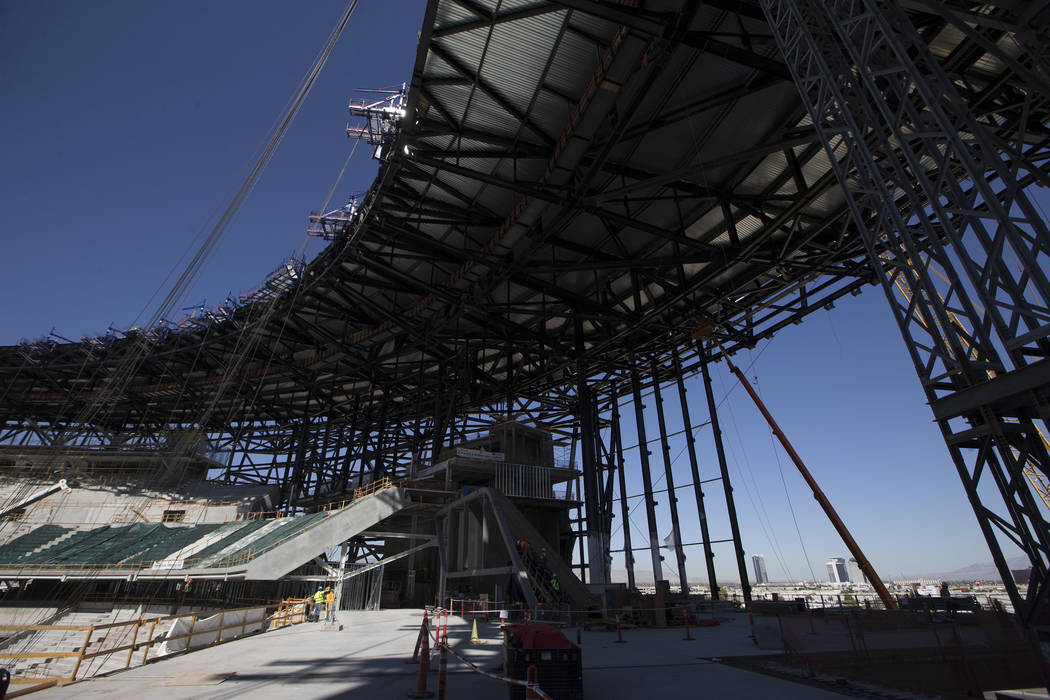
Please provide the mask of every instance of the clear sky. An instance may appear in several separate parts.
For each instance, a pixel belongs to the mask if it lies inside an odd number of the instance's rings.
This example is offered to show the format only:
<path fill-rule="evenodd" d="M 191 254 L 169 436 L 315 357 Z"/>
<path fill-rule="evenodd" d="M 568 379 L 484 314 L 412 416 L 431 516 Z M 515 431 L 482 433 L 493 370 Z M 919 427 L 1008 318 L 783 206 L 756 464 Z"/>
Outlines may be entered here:
<path fill-rule="evenodd" d="M 0 344 L 55 332 L 72 339 L 130 325 L 197 234 L 210 226 L 237 189 L 279 115 L 346 5 L 342 0 L 289 3 L 249 1 L 156 3 L 0 0 L 0 227 L 5 254 L 0 257 Z M 737 360 L 757 382 L 763 397 L 883 577 L 944 572 L 990 558 L 880 289 L 874 287 L 813 316 Z M 230 293 L 247 292 L 302 245 L 309 211 L 320 208 L 348 155 L 346 102 L 360 88 L 388 88 L 410 79 L 424 4 L 418 1 L 362 0 L 323 74 L 267 171 L 186 302 L 217 305 Z M 736 381 L 719 364 L 714 373 L 723 426 L 746 554 L 763 553 L 773 580 L 825 578 L 824 560 L 848 554 L 801 479 Z M 370 186 L 377 167 L 362 147 L 336 190 L 333 206 Z M 710 483 L 707 500 L 713 538 L 730 537 L 719 483 Z M 700 540 L 692 489 L 678 490 L 685 542 Z M 718 474 L 709 427 L 697 431 L 703 478 Z M 681 438 L 672 441 L 676 484 L 691 481 Z M 731 545 L 716 548 L 719 578 L 736 580 Z M 694 423 L 707 419 L 700 382 L 688 382 Z M 704 581 L 702 550 L 690 546 L 687 565 L 694 582 Z M 634 546 L 646 542 L 644 505 L 631 515 Z M 670 387 L 663 398 L 674 430 L 678 430 L 678 397 Z M 661 538 L 670 532 L 666 495 L 657 496 Z M 629 494 L 641 492 L 635 450 L 629 464 Z M 632 414 L 624 407 L 625 445 L 635 444 Z M 664 473 L 659 443 L 653 443 L 653 474 Z M 648 401 L 648 437 L 657 437 L 652 401 Z M 650 569 L 648 552 L 636 552 L 639 569 Z M 665 574 L 674 571 L 673 555 L 666 551 Z"/>

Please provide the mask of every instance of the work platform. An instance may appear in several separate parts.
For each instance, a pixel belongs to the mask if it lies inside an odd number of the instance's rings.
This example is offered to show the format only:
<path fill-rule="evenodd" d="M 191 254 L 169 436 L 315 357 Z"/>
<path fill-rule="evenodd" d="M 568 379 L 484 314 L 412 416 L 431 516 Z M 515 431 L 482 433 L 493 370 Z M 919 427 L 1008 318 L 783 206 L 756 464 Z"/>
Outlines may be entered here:
<path fill-rule="evenodd" d="M 33 694 L 38 699 L 94 698 L 147 700 L 251 697 L 255 700 L 284 700 L 293 695 L 299 700 L 352 697 L 356 700 L 402 699 L 415 687 L 417 667 L 403 663 L 412 654 L 422 611 L 414 610 L 340 612 L 343 631 L 326 631 L 322 625 L 303 624 L 191 653 L 124 672 Z M 773 697 L 783 700 L 830 700 L 849 696 L 817 687 L 738 669 L 718 661 L 721 657 L 766 654 L 750 641 L 747 615 L 734 613 L 722 626 L 694 630 L 695 642 L 683 641 L 681 628 L 629 630 L 626 644 L 617 644 L 615 631 L 582 632 L 584 700 L 648 697 L 656 691 L 668 698 L 704 695 L 725 700 Z M 448 620 L 450 647 L 485 670 L 496 668 L 503 660 L 500 633 L 495 624 L 479 624 L 479 632 L 487 645 L 470 645 L 470 624 L 455 615 Z M 460 700 L 508 697 L 505 683 L 474 673 L 450 655 L 448 662 L 447 699 Z M 430 673 L 428 688 L 436 689 L 437 673 Z"/>

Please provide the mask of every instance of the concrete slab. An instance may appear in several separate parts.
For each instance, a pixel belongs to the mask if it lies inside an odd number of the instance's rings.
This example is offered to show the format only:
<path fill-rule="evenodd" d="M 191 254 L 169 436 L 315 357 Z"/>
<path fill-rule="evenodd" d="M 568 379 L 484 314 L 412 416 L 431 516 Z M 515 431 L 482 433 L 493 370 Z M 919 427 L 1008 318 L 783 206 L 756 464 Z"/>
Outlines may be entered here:
<path fill-rule="evenodd" d="M 405 663 L 413 648 L 422 614 L 418 610 L 340 612 L 341 632 L 324 631 L 319 624 L 303 624 L 160 661 L 135 669 L 33 694 L 38 700 L 69 700 L 73 698 L 105 698 L 109 700 L 232 700 L 236 698 L 313 700 L 352 697 L 356 700 L 402 699 L 415 687 L 417 667 Z M 719 664 L 718 657 L 765 653 L 750 640 L 746 615 L 731 615 L 722 626 L 692 630 L 696 641 L 684 641 L 682 629 L 633 629 L 625 632 L 626 644 L 615 643 L 616 632 L 582 631 L 585 700 L 608 700 L 612 698 L 643 698 L 657 692 L 663 697 L 690 697 L 700 695 L 730 699 L 775 697 L 779 700 L 831 700 L 847 696 Z M 501 634 L 496 624 L 479 623 L 479 634 L 487 645 L 470 645 L 471 623 L 454 616 L 449 621 L 449 638 L 455 650 L 482 669 L 495 670 L 503 660 Z M 448 700 L 507 697 L 507 686 L 500 681 L 481 676 L 450 656 L 447 689 Z M 437 673 L 428 674 L 428 688 L 436 691 Z M 566 631 L 575 642 L 576 629 Z"/>

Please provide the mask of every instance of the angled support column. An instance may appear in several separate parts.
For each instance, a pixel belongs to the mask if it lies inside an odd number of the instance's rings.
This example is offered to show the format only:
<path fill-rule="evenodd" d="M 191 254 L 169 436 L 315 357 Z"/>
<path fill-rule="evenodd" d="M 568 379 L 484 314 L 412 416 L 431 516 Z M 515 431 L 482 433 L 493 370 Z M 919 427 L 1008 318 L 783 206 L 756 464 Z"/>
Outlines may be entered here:
<path fill-rule="evenodd" d="M 744 558 L 744 554 L 735 504 L 717 412 L 717 405 L 713 394 L 712 385 L 707 364 L 707 355 L 701 343 L 697 341 L 698 350 L 715 445 L 720 467 L 723 489 L 727 506 L 739 576 L 745 605 L 750 606 L 752 598 L 747 569 Z"/>
<path fill-rule="evenodd" d="M 609 582 L 609 573 L 606 567 L 609 544 L 609 533 L 605 529 L 606 519 L 602 517 L 603 507 L 598 464 L 596 413 L 592 390 L 587 381 L 588 370 L 581 317 L 577 314 L 575 323 L 577 363 L 577 417 L 580 427 L 581 463 L 582 468 L 586 521 L 587 562 L 588 583 L 604 584 Z"/>
<path fill-rule="evenodd" d="M 1034 490 L 1050 471 L 1050 457 L 1043 431 L 1050 394 L 1045 383 L 1028 383 L 1004 404 L 983 388 L 1000 376 L 1016 377 L 1050 353 L 1050 229 L 1026 191 L 1026 182 L 1046 178 L 1046 160 L 1012 159 L 1002 146 L 1019 136 L 996 118 L 975 113 L 896 0 L 761 0 L 762 9 L 846 196 L 845 201 L 876 270 L 930 405 L 962 407 L 961 414 L 939 413 L 936 419 L 995 563 L 1022 624 L 1031 629 L 1050 598 L 1050 524 Z M 1015 583 L 999 538 L 1008 538 L 1024 552 L 1032 567 L 1026 591 Z M 1037 161 L 1041 172 L 1025 173 Z"/>
<path fill-rule="evenodd" d="M 620 494 L 620 505 L 624 546 L 625 564 L 627 572 L 629 590 L 636 590 L 636 583 L 634 566 L 635 562 L 631 543 L 630 520 L 630 509 L 627 501 L 625 467 L 623 452 L 618 398 L 614 395 L 612 401 L 612 439 L 617 462 L 618 483 Z"/>
<path fill-rule="evenodd" d="M 711 600 L 719 599 L 718 587 L 714 563 L 714 555 L 711 543 L 704 499 L 705 498 L 700 477 L 699 466 L 687 397 L 686 389 L 682 375 L 682 368 L 677 348 L 672 355 L 674 372 L 676 379 L 684 428 L 686 432 L 686 443 L 692 476 L 697 507 L 709 584 Z"/>
<path fill-rule="evenodd" d="M 663 576 L 660 549 L 660 544 L 657 526 L 650 465 L 650 453 L 647 441 L 640 383 L 634 358 L 631 358 L 630 373 L 636 421 L 639 456 L 642 468 L 644 500 L 645 501 L 648 529 L 649 545 L 652 561 L 654 581 L 662 580 Z"/>
<path fill-rule="evenodd" d="M 284 496 L 281 500 L 286 513 L 291 511 L 293 507 L 293 502 L 297 495 L 302 482 L 305 467 L 309 436 L 310 423 L 308 418 L 304 417 L 301 423 L 297 438 L 295 461 L 290 471 L 286 471 Z"/>
<path fill-rule="evenodd" d="M 688 593 L 689 589 L 685 561 L 685 556 L 682 545 L 681 530 L 677 502 L 678 502 L 672 466 L 669 441 L 666 426 L 662 395 L 660 387 L 659 368 L 655 357 L 650 357 L 650 364 L 653 381 L 654 398 L 657 410 L 657 414 L 668 499 L 672 523 L 672 535 L 674 542 L 674 551 L 682 593 Z"/>

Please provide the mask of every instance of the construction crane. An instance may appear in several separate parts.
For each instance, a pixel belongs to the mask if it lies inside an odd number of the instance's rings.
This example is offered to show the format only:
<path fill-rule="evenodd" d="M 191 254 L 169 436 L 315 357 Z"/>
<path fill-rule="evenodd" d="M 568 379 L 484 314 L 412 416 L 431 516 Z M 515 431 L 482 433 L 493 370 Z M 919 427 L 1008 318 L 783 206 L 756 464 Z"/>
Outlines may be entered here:
<path fill-rule="evenodd" d="M 1026 478 L 1046 508 L 1050 509 L 1050 484 L 1045 475 L 1041 472 L 1030 462 L 1026 461 L 1023 471 Z M 960 340 L 972 358 L 976 359 L 976 352 L 966 340 L 968 332 L 965 326 L 956 314 L 948 308 L 947 313 L 951 323 L 964 332 L 960 334 Z M 897 276 L 894 282 L 896 288 L 908 305 L 912 302 L 913 292 L 906 280 L 901 276 Z M 1045 433 L 1040 427 L 1035 427 L 1045 447 L 1050 451 L 1050 441 Z M 931 265 L 926 267 L 943 280 L 947 281 L 939 270 Z M 919 324 L 929 332 L 929 328 L 921 317 L 915 317 Z M 892 260 L 889 251 L 885 251 L 879 256 L 888 261 Z M 989 379 L 995 378 L 996 374 L 994 370 L 989 369 L 985 371 Z M 937 291 L 938 296 L 943 305 L 948 307 L 944 297 Z M 983 312 L 983 308 L 977 307 L 978 312 Z M 1020 454 L 1014 449 L 1014 455 Z M 943 332 L 939 332 L 943 340 Z"/>
<path fill-rule="evenodd" d="M 742 372 L 732 361 L 729 355 L 716 337 L 711 334 L 711 341 L 718 346 L 730 372 L 734 374 L 767 422 L 769 426 L 809 487 L 818 503 L 865 575 L 887 610 L 899 610 L 899 606 L 833 506 L 785 434 L 775 420 L 763 401 Z M 691 334 L 699 345 L 717 326 L 712 319 L 708 319 Z"/>

